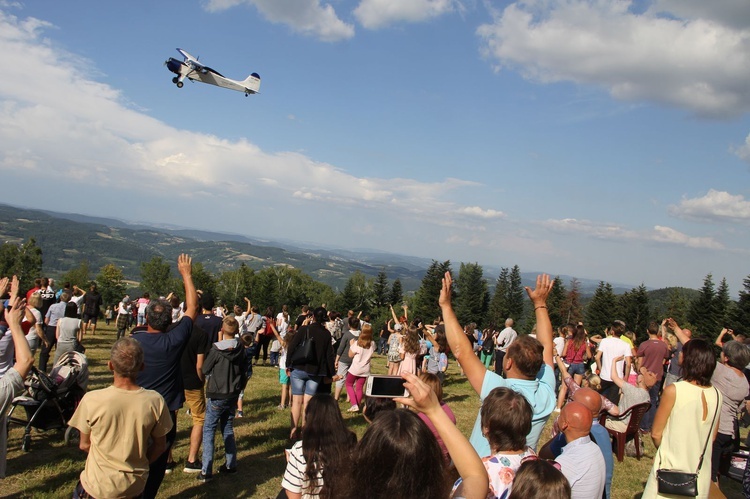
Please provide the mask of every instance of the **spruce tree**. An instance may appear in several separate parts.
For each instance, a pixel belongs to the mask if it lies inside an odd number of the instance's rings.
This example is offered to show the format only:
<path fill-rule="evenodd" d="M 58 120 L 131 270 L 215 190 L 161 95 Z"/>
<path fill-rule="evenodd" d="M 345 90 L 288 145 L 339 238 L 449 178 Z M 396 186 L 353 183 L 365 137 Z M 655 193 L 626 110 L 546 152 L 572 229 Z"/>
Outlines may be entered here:
<path fill-rule="evenodd" d="M 566 290 L 562 280 L 559 276 L 556 276 L 553 282 L 552 290 L 550 292 L 547 302 L 548 311 L 553 327 L 560 327 L 567 324 L 567 313 L 566 304 L 567 290 Z"/>
<path fill-rule="evenodd" d="M 605 329 L 610 325 L 617 311 L 617 299 L 615 295 L 611 284 L 600 281 L 598 286 L 591 300 L 586 308 L 585 320 L 585 325 L 590 334 L 603 334 Z"/>
<path fill-rule="evenodd" d="M 487 312 L 489 301 L 489 295 L 486 281 L 483 276 L 483 269 L 478 263 L 470 263 L 466 264 L 462 263 L 460 267 L 459 274 L 456 280 L 456 290 L 455 311 L 460 324 L 467 324 L 474 321 L 479 327 Z"/>
<path fill-rule="evenodd" d="M 700 337 L 709 340 L 717 335 L 720 330 L 720 326 L 716 298 L 716 293 L 711 273 L 705 277 L 703 285 L 697 298 L 692 301 L 688 314 L 688 321 L 694 326 L 693 337 Z"/>
<path fill-rule="evenodd" d="M 508 296 L 510 288 L 510 272 L 508 268 L 503 267 L 495 283 L 494 291 L 489 304 L 489 325 L 501 329 L 504 322 L 510 315 L 508 300 Z"/>

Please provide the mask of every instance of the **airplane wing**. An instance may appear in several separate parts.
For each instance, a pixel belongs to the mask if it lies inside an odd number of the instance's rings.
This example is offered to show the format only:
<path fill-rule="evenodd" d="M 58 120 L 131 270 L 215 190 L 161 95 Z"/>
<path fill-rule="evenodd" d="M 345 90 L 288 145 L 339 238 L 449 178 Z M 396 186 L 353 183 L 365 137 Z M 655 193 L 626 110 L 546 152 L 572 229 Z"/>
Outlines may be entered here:
<path fill-rule="evenodd" d="M 199 62 L 197 58 L 194 57 L 183 49 L 177 48 L 177 51 L 184 57 L 184 61 L 187 65 L 196 70 L 202 70 L 206 67 Z"/>

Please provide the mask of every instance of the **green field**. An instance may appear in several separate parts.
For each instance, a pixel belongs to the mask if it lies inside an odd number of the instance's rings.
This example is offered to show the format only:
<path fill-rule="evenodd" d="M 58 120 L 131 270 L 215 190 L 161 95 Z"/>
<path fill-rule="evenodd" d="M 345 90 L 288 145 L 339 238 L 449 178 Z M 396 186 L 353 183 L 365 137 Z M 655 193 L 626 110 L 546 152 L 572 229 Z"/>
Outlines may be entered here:
<path fill-rule="evenodd" d="M 275 498 L 279 491 L 285 464 L 283 449 L 289 446 L 289 410 L 279 411 L 279 390 L 277 369 L 269 367 L 257 367 L 246 391 L 244 418 L 235 420 L 235 433 L 237 437 L 239 474 L 228 476 L 216 474 L 214 480 L 205 484 L 198 482 L 195 475 L 183 473 L 180 466 L 174 473 L 166 475 L 160 491 L 160 497 L 238 497 Z M 8 450 L 8 477 L 0 482 L 0 497 L 69 498 L 85 461 L 85 455 L 75 447 L 64 447 L 62 431 L 34 432 L 30 453 L 21 451 L 22 428 L 15 426 L 10 430 Z M 479 406 L 479 399 L 460 372 L 456 363 L 451 361 L 445 387 L 445 399 L 456 415 L 459 427 L 467 436 L 470 432 Z M 639 461 L 627 456 L 622 464 L 615 462 L 612 497 L 616 499 L 639 497 L 650 469 L 654 452 L 650 439 L 646 439 L 646 456 Z M 96 336 L 85 339 L 90 365 L 90 389 L 103 388 L 112 381 L 106 366 L 106 360 L 115 335 L 112 327 L 103 327 L 103 321 Z M 190 419 L 182 409 L 179 414 L 178 434 L 174 455 L 179 464 L 183 464 L 187 453 Z M 344 418 L 360 437 L 366 428 L 363 416 L 344 413 Z M 377 356 L 373 360 L 374 372 L 385 373 L 385 357 Z M 725 486 L 727 497 L 742 497 L 739 487 L 732 483 Z M 217 450 L 223 453 L 223 447 L 217 435 Z M 223 462 L 223 456 L 217 455 L 215 467 Z M 548 428 L 540 441 L 547 441 Z M 349 405 L 341 401 L 342 411 Z"/>

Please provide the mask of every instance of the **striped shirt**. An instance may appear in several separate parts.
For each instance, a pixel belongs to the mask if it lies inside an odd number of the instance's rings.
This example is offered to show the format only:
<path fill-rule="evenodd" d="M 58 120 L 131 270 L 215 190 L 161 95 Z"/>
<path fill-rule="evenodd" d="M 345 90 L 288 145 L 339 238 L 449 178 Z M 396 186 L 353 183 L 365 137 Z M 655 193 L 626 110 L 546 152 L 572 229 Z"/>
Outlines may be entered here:
<path fill-rule="evenodd" d="M 322 473 L 318 470 L 318 486 L 313 490 L 309 490 L 309 486 L 308 481 L 305 475 L 306 465 L 302 447 L 302 441 L 297 441 L 288 452 L 286 469 L 282 481 L 282 488 L 295 493 L 300 493 L 303 499 L 311 499 L 318 498 L 322 485 Z"/>

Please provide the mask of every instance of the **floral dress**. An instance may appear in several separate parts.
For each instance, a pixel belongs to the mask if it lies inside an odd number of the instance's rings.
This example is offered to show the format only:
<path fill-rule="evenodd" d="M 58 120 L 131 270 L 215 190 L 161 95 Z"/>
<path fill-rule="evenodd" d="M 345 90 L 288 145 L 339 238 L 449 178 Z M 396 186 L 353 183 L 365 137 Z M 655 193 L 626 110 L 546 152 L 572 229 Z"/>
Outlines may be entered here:
<path fill-rule="evenodd" d="M 516 472 L 525 458 L 536 455 L 532 448 L 528 447 L 521 453 L 513 453 L 513 454 L 501 452 L 493 455 L 484 457 L 482 460 L 486 468 L 489 480 L 489 491 L 486 499 L 505 499 L 510 496 L 512 483 Z M 453 498 L 456 494 L 461 495 L 460 487 L 462 480 L 460 479 L 454 484 L 453 491 Z"/>
<path fill-rule="evenodd" d="M 395 332 L 390 335 L 389 340 L 388 354 L 387 357 L 388 361 L 393 363 L 397 363 L 401 361 L 401 357 L 399 352 L 402 335 Z"/>

